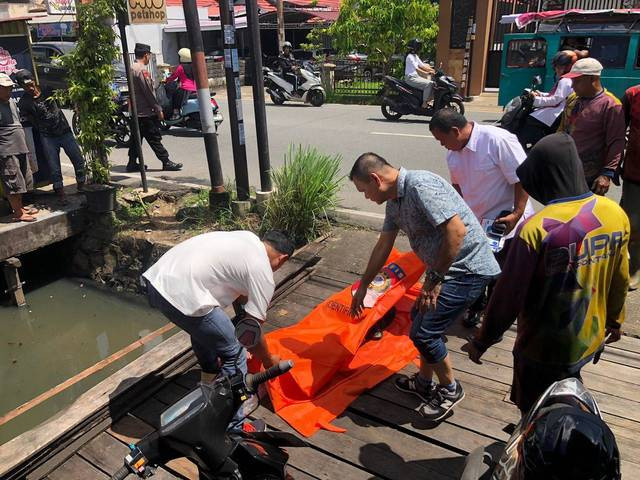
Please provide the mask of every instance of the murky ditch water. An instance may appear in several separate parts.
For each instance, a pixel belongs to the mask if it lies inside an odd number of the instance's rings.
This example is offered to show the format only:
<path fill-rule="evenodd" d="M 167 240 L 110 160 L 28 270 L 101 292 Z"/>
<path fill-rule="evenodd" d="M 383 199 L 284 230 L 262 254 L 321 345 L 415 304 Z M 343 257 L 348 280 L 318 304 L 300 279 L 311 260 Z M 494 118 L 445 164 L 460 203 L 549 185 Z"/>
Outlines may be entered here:
<path fill-rule="evenodd" d="M 144 298 L 105 291 L 79 279 L 61 278 L 27 292 L 28 307 L 21 308 L 0 306 L 0 417 L 77 374 L 166 324 L 166 319 L 158 312 L 151 309 Z M 80 395 L 174 333 L 173 329 L 88 377 L 0 427 L 0 444 L 32 428 L 69 405 Z"/>

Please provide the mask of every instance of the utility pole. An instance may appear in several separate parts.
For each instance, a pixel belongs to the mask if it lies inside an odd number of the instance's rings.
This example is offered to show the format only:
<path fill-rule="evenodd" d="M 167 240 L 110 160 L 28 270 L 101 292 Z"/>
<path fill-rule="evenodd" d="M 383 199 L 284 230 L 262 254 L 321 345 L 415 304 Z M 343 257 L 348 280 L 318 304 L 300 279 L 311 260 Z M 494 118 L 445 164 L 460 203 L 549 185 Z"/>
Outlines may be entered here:
<path fill-rule="evenodd" d="M 256 126 L 257 143 L 261 186 L 261 191 L 264 193 L 272 191 L 270 160 L 267 127 L 264 92 L 264 81 L 262 69 L 262 52 L 261 48 L 257 0 L 245 0 L 246 4 L 247 20 L 250 33 L 250 42 L 253 59 L 253 89 L 254 111 Z"/>
<path fill-rule="evenodd" d="M 121 40 L 123 54 L 123 58 L 127 79 L 129 94 L 130 113 L 131 113 L 130 123 L 132 128 L 132 140 L 137 151 L 140 170 L 141 181 L 143 190 L 146 194 L 148 190 L 146 175 L 146 169 L 144 161 L 137 113 L 136 94 L 133 83 L 127 37 L 126 34 L 126 27 L 128 20 L 126 12 L 120 11 L 118 14 L 118 24 Z"/>
<path fill-rule="evenodd" d="M 277 18 L 278 43 L 279 48 L 279 52 L 281 52 L 283 48 L 283 44 L 285 41 L 285 33 L 284 10 L 284 0 L 276 0 Z"/>
<path fill-rule="evenodd" d="M 211 208 L 223 206 L 228 207 L 230 199 L 229 193 L 225 191 L 218 144 L 213 115 L 203 43 L 197 9 L 196 0 L 183 0 L 183 6 L 186 27 L 189 39 L 193 67 L 197 90 L 198 101 L 208 167 L 211 181 L 211 188 L 209 198 Z"/>
<path fill-rule="evenodd" d="M 236 35 L 234 8 L 234 0 L 220 0 L 220 17 L 223 30 L 225 74 L 232 140 L 232 145 L 237 194 L 238 200 L 242 202 L 249 200 L 249 183 L 245 139 L 245 131 L 243 118 L 239 72 L 239 62 Z"/>

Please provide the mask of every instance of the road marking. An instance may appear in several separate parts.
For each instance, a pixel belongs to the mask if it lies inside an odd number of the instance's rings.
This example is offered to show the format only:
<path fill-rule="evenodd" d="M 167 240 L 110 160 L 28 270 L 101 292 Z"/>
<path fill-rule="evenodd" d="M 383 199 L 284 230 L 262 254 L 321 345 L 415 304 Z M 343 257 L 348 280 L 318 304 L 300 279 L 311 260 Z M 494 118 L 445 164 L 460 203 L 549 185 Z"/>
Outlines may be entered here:
<path fill-rule="evenodd" d="M 399 136 L 409 137 L 426 138 L 435 138 L 435 137 L 431 135 L 415 134 L 395 133 L 385 132 L 370 132 L 370 134 L 375 135 Z"/>

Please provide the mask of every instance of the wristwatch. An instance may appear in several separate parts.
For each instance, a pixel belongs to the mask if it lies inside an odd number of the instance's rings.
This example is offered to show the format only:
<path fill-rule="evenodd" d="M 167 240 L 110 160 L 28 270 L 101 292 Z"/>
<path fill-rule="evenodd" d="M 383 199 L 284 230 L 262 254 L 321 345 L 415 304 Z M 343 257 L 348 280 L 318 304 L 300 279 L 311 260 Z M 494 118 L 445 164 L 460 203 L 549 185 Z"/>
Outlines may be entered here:
<path fill-rule="evenodd" d="M 434 270 L 430 269 L 426 272 L 425 276 L 425 280 L 427 281 L 434 286 L 443 283 L 445 279 L 444 275 Z"/>

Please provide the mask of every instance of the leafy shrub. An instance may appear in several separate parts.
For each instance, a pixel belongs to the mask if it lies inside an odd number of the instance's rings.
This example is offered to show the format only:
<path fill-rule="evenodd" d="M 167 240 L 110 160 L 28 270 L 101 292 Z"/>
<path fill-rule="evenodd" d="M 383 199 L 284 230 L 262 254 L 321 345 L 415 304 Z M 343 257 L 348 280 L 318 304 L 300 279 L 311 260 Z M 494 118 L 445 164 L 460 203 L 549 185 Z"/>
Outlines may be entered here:
<path fill-rule="evenodd" d="M 261 230 L 277 229 L 288 233 L 298 246 L 313 240 L 329 226 L 327 211 L 336 206 L 343 177 L 340 173 L 341 156 L 332 156 L 324 154 L 312 147 L 299 146 L 295 148 L 291 145 L 285 157 L 284 166 L 271 172 L 275 190 L 267 202 Z"/>

